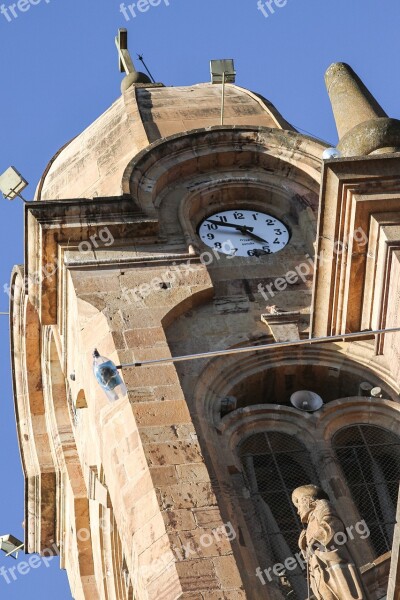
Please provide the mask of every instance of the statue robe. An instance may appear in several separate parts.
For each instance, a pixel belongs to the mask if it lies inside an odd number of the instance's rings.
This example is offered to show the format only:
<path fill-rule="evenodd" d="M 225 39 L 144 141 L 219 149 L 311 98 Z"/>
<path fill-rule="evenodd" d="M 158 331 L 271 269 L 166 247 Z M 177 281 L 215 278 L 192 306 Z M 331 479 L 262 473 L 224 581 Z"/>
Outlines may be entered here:
<path fill-rule="evenodd" d="M 347 537 L 344 525 L 335 513 L 327 500 L 317 500 L 315 509 L 309 515 L 307 528 L 300 536 L 299 545 L 309 565 L 310 585 L 316 600 L 367 600 L 363 586 L 353 561 L 344 541 Z"/>

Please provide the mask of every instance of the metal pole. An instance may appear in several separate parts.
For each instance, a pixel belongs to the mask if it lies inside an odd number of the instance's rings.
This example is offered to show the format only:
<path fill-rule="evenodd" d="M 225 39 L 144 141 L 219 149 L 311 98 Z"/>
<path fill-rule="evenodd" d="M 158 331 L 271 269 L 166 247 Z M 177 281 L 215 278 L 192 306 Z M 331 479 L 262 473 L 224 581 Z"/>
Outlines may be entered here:
<path fill-rule="evenodd" d="M 155 79 L 154 78 L 150 72 L 143 58 L 143 55 L 137 54 L 138 58 L 142 63 L 149 76 L 152 81 L 152 83 L 155 83 Z"/>
<path fill-rule="evenodd" d="M 221 125 L 225 124 L 224 123 L 224 115 L 225 95 L 225 71 L 223 71 L 222 78 L 222 94 L 221 113 Z"/>
<path fill-rule="evenodd" d="M 6 196 L 3 192 L 3 196 L 4 198 L 9 200 L 11 198 L 9 198 L 11 194 L 14 194 L 21 199 L 24 203 L 28 203 L 29 201 L 22 197 L 21 193 L 20 193 L 16 191 L 16 188 L 12 188 L 14 189 L 10 189 L 8 194 Z"/>
<path fill-rule="evenodd" d="M 167 363 L 174 363 L 221 356 L 259 351 L 297 346 L 302 346 L 325 342 L 343 341 L 349 339 L 381 334 L 400 332 L 400 327 L 395 328 L 372 330 L 334 336 L 330 336 L 300 340 L 273 343 L 256 346 L 240 347 L 238 348 L 207 352 L 197 354 L 144 361 L 118 365 L 116 369 L 121 369 L 127 367 L 135 367 Z"/>
<path fill-rule="evenodd" d="M 16 547 L 12 550 L 4 555 L 7 556 L 5 557 L 11 556 L 11 557 L 16 559 L 18 556 L 19 551 L 23 548 L 24 548 L 24 544 L 23 542 L 20 546 Z M 13 556 L 14 552 L 16 552 L 16 556 L 15 557 Z"/>

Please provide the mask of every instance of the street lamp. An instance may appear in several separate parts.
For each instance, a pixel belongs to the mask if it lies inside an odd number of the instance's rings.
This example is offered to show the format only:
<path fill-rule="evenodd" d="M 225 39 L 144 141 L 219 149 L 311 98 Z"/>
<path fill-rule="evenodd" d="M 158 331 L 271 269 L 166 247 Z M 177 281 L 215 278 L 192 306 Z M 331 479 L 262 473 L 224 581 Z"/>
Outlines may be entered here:
<path fill-rule="evenodd" d="M 6 535 L 0 536 L 0 548 L 6 555 L 16 559 L 18 556 L 19 551 L 23 549 L 24 543 L 19 540 L 15 537 L 10 534 Z"/>
<path fill-rule="evenodd" d="M 21 193 L 28 185 L 28 183 L 23 177 L 15 168 L 11 166 L 4 173 L 0 175 L 0 191 L 5 199 L 13 200 L 18 197 L 25 202 L 28 202 L 22 197 Z"/>

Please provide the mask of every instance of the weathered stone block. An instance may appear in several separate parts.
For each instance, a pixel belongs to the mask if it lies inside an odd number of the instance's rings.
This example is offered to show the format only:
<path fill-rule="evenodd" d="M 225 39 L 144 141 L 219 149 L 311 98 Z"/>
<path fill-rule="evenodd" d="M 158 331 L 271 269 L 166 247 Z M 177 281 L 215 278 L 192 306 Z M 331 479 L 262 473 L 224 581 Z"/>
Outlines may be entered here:
<path fill-rule="evenodd" d="M 144 446 L 145 452 L 149 462 L 150 466 L 175 465 L 191 463 L 203 463 L 203 457 L 199 445 L 195 442 L 190 442 L 178 441 L 175 443 L 167 443 L 149 444 Z"/>
<path fill-rule="evenodd" d="M 160 488 L 157 493 L 164 509 L 186 509 L 212 506 L 216 506 L 216 499 L 211 484 L 203 482 L 204 483 L 183 483 L 165 488 Z"/>

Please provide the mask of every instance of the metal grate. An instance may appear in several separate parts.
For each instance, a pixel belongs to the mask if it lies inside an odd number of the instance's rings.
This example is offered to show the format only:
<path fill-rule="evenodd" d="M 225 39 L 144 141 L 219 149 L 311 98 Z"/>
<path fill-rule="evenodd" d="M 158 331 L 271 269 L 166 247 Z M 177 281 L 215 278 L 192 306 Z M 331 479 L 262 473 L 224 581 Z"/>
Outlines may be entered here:
<path fill-rule="evenodd" d="M 254 501 L 261 524 L 267 547 L 274 563 L 282 563 L 288 558 L 299 553 L 298 540 L 302 527 L 295 508 L 291 500 L 292 491 L 297 487 L 309 483 L 319 484 L 309 453 L 301 443 L 290 435 L 276 432 L 263 432 L 247 438 L 240 446 L 239 453 L 243 464 L 251 495 Z M 307 592 L 305 573 L 299 568 L 295 571 L 285 573 L 289 587 L 289 594 L 285 597 L 302 600 L 306 596 Z"/>
<path fill-rule="evenodd" d="M 378 556 L 390 550 L 392 546 L 394 528 L 396 520 L 396 509 L 400 476 L 400 441 L 398 437 L 388 431 L 376 426 L 366 425 L 358 425 L 348 427 L 338 432 L 333 439 L 333 446 L 348 483 L 354 501 L 362 518 L 366 521 L 371 533 L 370 540 Z"/>

